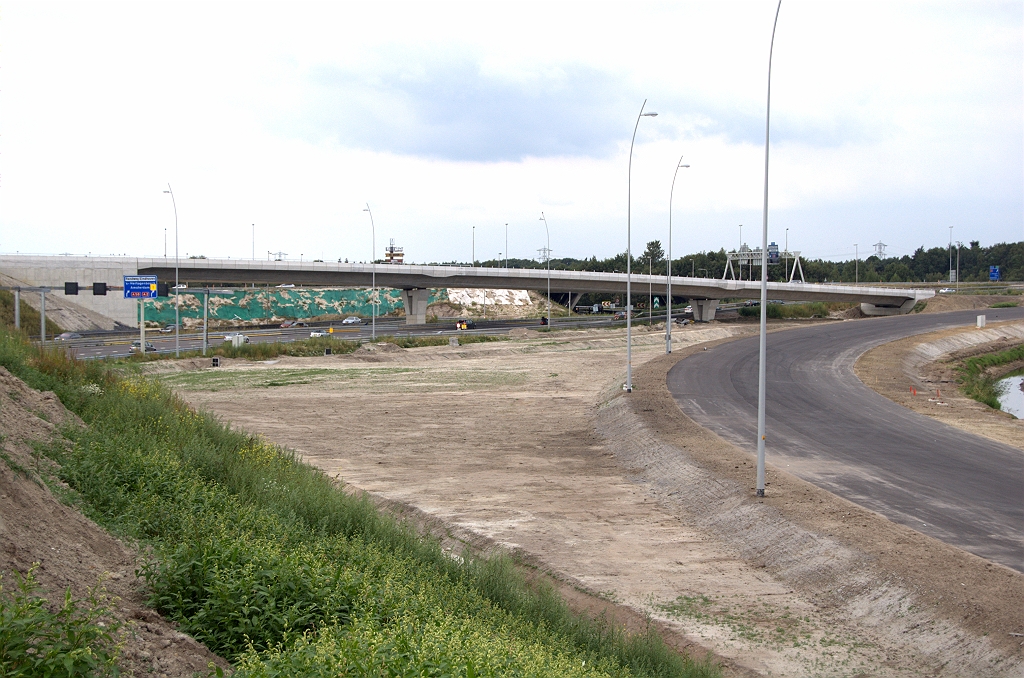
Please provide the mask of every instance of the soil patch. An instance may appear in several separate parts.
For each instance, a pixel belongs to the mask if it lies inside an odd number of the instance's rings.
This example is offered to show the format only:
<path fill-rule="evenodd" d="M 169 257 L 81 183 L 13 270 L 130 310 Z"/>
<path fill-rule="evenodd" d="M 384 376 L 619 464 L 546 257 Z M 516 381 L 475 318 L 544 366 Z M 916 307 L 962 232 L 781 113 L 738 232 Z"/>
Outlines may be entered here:
<path fill-rule="evenodd" d="M 994 304 L 1006 302 L 1016 302 L 1024 304 L 1024 297 L 1017 295 L 982 295 L 936 294 L 935 296 L 927 300 L 925 308 L 920 312 L 927 313 L 935 313 L 976 309 L 981 310 L 989 308 Z"/>
<path fill-rule="evenodd" d="M 45 444 L 59 436 L 58 427 L 67 423 L 82 425 L 76 416 L 66 411 L 54 395 L 35 391 L 0 367 L 0 424 L 3 458 L 0 462 L 0 571 L 9 576 L 15 571 L 25 574 L 34 563 L 39 563 L 35 575 L 51 604 L 61 600 L 68 587 L 77 600 L 85 597 L 87 588 L 100 584 L 113 599 L 116 616 L 129 623 L 122 663 L 128 674 L 190 677 L 196 674 L 205 675 L 211 662 L 228 670 L 230 665 L 145 605 L 145 586 L 134 574 L 141 563 L 138 553 L 71 508 L 57 500 L 44 481 L 54 472 L 52 463 L 34 452 L 34 445 Z"/>

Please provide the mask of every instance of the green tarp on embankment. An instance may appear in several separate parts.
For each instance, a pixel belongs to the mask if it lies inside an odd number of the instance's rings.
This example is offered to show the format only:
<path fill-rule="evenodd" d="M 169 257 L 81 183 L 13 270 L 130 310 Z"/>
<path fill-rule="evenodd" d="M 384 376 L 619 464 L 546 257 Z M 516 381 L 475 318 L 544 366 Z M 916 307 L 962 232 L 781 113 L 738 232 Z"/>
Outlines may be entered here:
<path fill-rule="evenodd" d="M 371 317 L 370 291 L 365 289 L 245 288 L 226 294 L 210 294 L 209 315 L 211 320 L 258 322 L 271 322 L 287 319 L 303 319 L 327 315 L 356 316 Z M 147 322 L 173 323 L 175 318 L 175 302 L 173 295 L 146 302 L 145 317 Z M 183 319 L 192 318 L 201 319 L 203 314 L 203 295 L 183 290 L 180 296 L 180 314 Z M 404 309 L 400 291 L 392 289 L 379 289 L 380 305 L 377 315 L 382 316 Z M 447 300 L 447 289 L 430 289 L 430 303 Z"/>

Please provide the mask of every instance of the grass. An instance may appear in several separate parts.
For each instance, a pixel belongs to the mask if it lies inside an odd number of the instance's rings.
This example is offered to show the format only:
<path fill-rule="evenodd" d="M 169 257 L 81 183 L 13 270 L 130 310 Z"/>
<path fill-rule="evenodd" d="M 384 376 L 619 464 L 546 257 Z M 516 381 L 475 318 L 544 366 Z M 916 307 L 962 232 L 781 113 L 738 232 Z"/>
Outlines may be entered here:
<path fill-rule="evenodd" d="M 205 357 L 219 356 L 229 358 L 242 358 L 256 361 L 271 359 L 282 356 L 305 357 L 323 356 L 327 348 L 331 349 L 333 354 L 341 354 L 352 353 L 362 345 L 360 341 L 342 340 L 327 337 L 323 338 L 311 338 L 290 342 L 277 342 L 249 343 L 236 347 L 228 343 L 211 345 L 208 349 Z M 412 348 L 432 346 L 445 346 L 449 344 L 448 336 L 398 337 L 388 335 L 377 337 L 377 343 L 390 343 L 403 348 Z M 480 343 L 507 340 L 507 336 L 475 335 L 462 335 L 458 337 L 461 344 Z M 146 362 L 158 360 L 177 359 L 173 353 L 147 353 L 146 355 L 134 354 L 126 359 L 133 362 Z M 203 356 L 201 351 L 181 351 L 181 358 L 195 359 Z"/>
<path fill-rule="evenodd" d="M 378 510 L 365 498 L 347 494 L 320 470 L 300 462 L 293 453 L 227 427 L 207 415 L 193 411 L 161 385 L 97 361 L 76 362 L 60 350 L 36 350 L 10 334 L 0 333 L 0 363 L 34 387 L 54 391 L 88 426 L 64 431 L 73 446 L 55 445 L 47 449 L 83 512 L 118 535 L 145 545 L 153 557 L 142 571 L 151 592 L 151 604 L 235 665 L 238 677 L 283 675 L 568 676 L 717 676 L 718 669 L 671 652 L 653 631 L 630 635 L 607 623 L 573 613 L 550 587 L 528 585 L 508 557 L 455 557 Z"/>
<path fill-rule="evenodd" d="M 1010 349 L 995 353 L 967 358 L 956 368 L 961 391 L 967 396 L 998 410 L 1000 409 L 999 398 L 1001 394 L 998 389 L 997 382 L 1002 378 L 1009 375 L 994 376 L 987 371 L 991 368 L 1024 360 L 1024 343 Z"/>
<path fill-rule="evenodd" d="M 12 292 L 0 290 L 0 326 L 12 332 L 14 327 L 14 296 Z M 25 302 L 24 295 L 20 302 L 20 320 L 22 332 L 29 334 L 39 330 L 40 324 L 40 313 Z M 64 331 L 58 324 L 48 318 L 46 322 L 46 329 L 48 336 L 54 336 Z M 24 292 L 23 295 L 34 293 Z"/>
<path fill-rule="evenodd" d="M 991 305 L 990 308 L 1014 308 L 1018 306 L 1018 302 L 1010 301 L 1003 302 L 999 302 Z"/>
<path fill-rule="evenodd" d="M 776 319 L 807 318 L 827 318 L 832 311 L 844 311 L 855 305 L 843 302 L 813 302 L 802 304 L 775 304 L 769 303 L 766 308 L 767 318 Z M 755 306 L 751 307 L 741 307 L 738 314 L 743 317 L 760 317 L 760 307 Z"/>

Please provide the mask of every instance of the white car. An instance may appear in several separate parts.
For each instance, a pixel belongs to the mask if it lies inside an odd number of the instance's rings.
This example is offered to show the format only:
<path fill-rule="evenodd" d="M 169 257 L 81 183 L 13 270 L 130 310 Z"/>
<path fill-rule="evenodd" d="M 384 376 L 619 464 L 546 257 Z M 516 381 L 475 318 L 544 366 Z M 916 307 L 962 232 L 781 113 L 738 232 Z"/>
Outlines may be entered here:
<path fill-rule="evenodd" d="M 362 324 L 363 320 L 357 316 L 349 316 L 342 320 L 342 324 L 346 325 L 353 324 Z"/>
<path fill-rule="evenodd" d="M 242 336 L 245 343 L 250 343 L 250 340 L 248 336 L 242 335 L 239 333 L 232 333 L 224 335 L 223 343 L 232 343 L 236 336 Z"/>
<path fill-rule="evenodd" d="M 310 338 L 324 338 L 330 336 L 327 330 L 320 329 L 316 329 L 310 332 Z"/>
<path fill-rule="evenodd" d="M 950 293 L 954 293 L 957 291 L 953 288 L 943 288 L 939 290 L 939 293 L 945 294 Z"/>

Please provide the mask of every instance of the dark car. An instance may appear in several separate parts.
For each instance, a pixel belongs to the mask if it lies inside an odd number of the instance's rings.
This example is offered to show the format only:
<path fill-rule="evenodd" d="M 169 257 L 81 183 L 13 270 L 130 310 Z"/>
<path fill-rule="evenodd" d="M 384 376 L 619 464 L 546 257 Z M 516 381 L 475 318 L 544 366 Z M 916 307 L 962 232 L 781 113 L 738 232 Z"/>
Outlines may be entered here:
<path fill-rule="evenodd" d="M 135 353 L 140 352 L 141 340 L 134 340 L 131 344 L 129 350 L 131 353 Z M 155 352 L 156 350 L 155 346 L 147 340 L 145 346 L 145 352 Z"/>
<path fill-rule="evenodd" d="M 476 329 L 475 322 L 471 319 L 461 319 L 456 322 L 455 328 L 458 330 L 467 330 Z"/>

